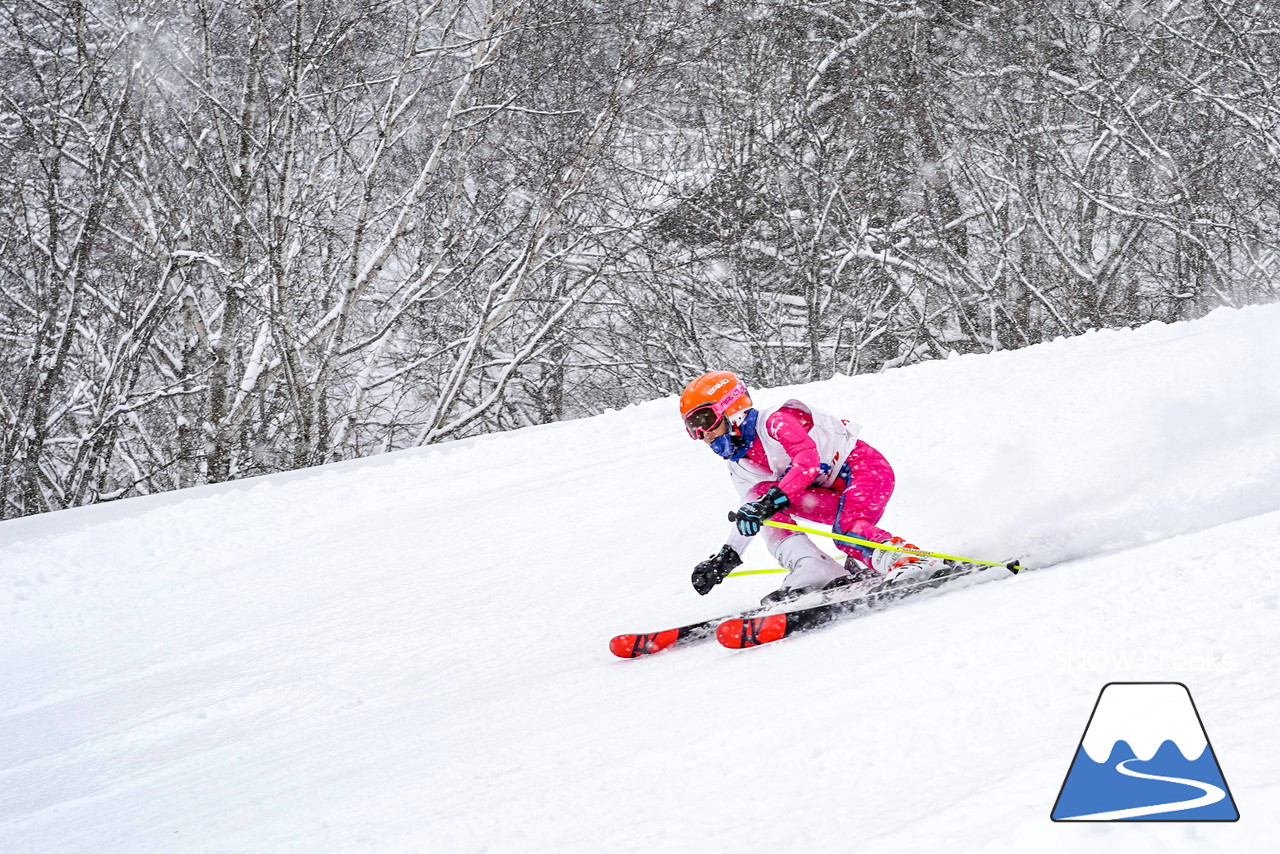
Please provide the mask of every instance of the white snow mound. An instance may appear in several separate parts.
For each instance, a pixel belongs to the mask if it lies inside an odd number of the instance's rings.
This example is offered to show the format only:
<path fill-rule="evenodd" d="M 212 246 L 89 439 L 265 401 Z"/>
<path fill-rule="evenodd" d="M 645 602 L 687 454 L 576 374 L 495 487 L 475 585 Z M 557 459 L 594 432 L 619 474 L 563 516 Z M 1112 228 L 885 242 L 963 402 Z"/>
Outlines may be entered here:
<path fill-rule="evenodd" d="M 702 599 L 689 588 L 691 566 L 720 546 L 735 499 L 722 463 L 683 433 L 671 399 L 575 421 L 393 454 L 377 459 L 0 523 L 0 852 L 624 852 L 1181 851 L 1268 852 L 1280 834 L 1280 557 L 1280 305 L 1217 312 L 1196 322 L 1093 333 L 1026 349 L 753 393 L 760 406 L 795 396 L 856 421 L 896 467 L 899 486 L 882 525 L 924 547 L 1049 568 L 916 602 L 759 649 L 731 652 L 712 643 L 629 662 L 611 657 L 606 644 L 614 633 L 656 630 L 752 605 L 778 576 L 731 579 Z M 1103 684 L 1144 680 L 1187 684 L 1242 816 L 1236 824 L 1054 824 L 1048 816 Z M 748 553 L 746 567 L 771 566 L 760 546 Z"/>

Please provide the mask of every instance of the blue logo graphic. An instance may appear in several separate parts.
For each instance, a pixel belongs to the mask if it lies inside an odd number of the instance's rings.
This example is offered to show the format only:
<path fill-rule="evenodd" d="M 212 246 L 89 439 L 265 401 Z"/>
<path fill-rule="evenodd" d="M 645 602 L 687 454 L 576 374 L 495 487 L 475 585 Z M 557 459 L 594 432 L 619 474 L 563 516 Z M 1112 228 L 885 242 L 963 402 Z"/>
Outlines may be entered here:
<path fill-rule="evenodd" d="M 1188 689 L 1182 683 L 1108 683 L 1101 692 L 1050 817 L 1056 821 L 1236 821 L 1240 817 Z"/>

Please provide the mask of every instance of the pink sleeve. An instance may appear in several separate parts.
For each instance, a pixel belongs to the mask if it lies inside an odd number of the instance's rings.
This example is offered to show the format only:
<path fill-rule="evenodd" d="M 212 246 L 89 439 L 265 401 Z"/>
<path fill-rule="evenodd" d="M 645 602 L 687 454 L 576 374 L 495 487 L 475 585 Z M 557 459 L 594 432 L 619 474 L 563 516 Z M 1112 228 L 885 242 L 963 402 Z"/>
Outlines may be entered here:
<path fill-rule="evenodd" d="M 792 461 L 792 465 L 779 482 L 779 487 L 794 504 L 800 495 L 817 477 L 820 472 L 820 458 L 816 444 L 808 431 L 807 419 L 801 411 L 790 408 L 781 408 L 768 418 L 765 427 L 768 434 L 779 441 Z"/>

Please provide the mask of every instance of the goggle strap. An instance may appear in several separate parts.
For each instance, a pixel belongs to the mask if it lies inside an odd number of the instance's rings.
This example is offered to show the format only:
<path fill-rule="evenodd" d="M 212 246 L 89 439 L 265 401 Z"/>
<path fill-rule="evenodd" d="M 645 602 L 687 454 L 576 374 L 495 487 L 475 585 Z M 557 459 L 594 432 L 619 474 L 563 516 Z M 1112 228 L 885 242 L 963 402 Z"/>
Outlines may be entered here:
<path fill-rule="evenodd" d="M 741 382 L 732 387 L 718 403 L 714 403 L 713 406 L 718 415 L 723 416 L 726 410 L 732 406 L 735 402 L 745 394 L 745 387 Z"/>

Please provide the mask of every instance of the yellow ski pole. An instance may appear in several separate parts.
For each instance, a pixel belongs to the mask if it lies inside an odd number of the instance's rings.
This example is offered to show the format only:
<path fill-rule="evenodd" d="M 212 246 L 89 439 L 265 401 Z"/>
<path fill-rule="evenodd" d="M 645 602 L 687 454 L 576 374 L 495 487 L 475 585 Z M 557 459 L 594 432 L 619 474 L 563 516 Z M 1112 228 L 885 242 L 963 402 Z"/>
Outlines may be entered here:
<path fill-rule="evenodd" d="M 903 548 L 886 543 L 872 541 L 857 537 L 770 520 L 763 520 L 761 524 L 787 530 L 821 536 L 870 548 L 985 566 L 1002 566 L 1015 574 L 1024 568 L 1015 560 L 1007 562 L 996 562 L 921 550 Z M 729 517 L 730 521 L 736 521 L 736 513 L 730 512 Z"/>
<path fill-rule="evenodd" d="M 756 575 L 784 573 L 789 571 L 783 568 L 770 568 L 768 569 L 739 570 L 729 573 L 726 578 Z"/>

